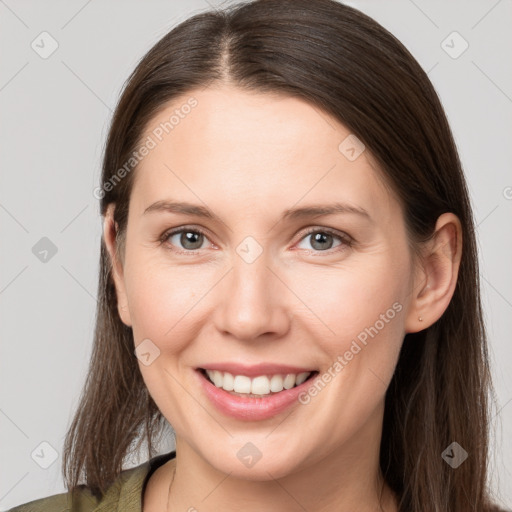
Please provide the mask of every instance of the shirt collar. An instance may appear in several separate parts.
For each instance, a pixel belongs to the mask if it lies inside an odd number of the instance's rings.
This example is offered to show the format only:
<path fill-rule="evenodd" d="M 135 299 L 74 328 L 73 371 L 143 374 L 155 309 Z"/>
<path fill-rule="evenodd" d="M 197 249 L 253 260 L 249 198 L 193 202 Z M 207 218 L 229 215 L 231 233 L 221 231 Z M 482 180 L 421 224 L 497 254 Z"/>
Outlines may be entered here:
<path fill-rule="evenodd" d="M 143 492 L 152 473 L 163 464 L 176 456 L 175 449 L 171 452 L 157 456 L 136 467 L 122 471 L 121 473 L 105 494 L 103 498 L 93 512 L 110 512 L 114 511 L 123 512 L 142 512 Z"/>

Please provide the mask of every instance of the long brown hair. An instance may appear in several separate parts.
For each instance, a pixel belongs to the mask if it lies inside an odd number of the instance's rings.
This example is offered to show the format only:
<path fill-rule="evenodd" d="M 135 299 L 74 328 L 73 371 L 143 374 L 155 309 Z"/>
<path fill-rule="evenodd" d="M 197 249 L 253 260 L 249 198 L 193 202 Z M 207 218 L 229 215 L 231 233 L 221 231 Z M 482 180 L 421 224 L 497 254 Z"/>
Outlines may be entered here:
<path fill-rule="evenodd" d="M 149 120 L 172 99 L 211 82 L 232 83 L 244 90 L 279 93 L 297 97 L 334 116 L 365 144 L 402 205 L 410 243 L 413 250 L 432 235 L 437 218 L 444 212 L 454 212 L 460 219 L 464 244 L 457 285 L 452 299 L 442 318 L 423 331 L 406 335 L 394 376 L 387 391 L 380 457 L 382 474 L 399 499 L 399 511 L 469 512 L 493 510 L 487 485 L 489 410 L 489 395 L 493 395 L 480 297 L 478 263 L 473 215 L 458 153 L 441 103 L 425 72 L 402 44 L 374 20 L 355 9 L 332 0 L 259 0 L 194 15 L 170 31 L 144 56 L 128 80 L 115 111 L 105 147 L 101 186 L 99 191 L 101 215 L 114 202 L 121 256 L 130 196 L 136 169 L 124 166 L 137 149 Z M 81 478 L 95 495 L 101 496 L 121 471 L 127 456 L 138 451 L 146 440 L 149 458 L 154 456 L 154 442 L 166 421 L 149 395 L 135 357 L 132 330 L 120 321 L 108 254 L 102 238 L 96 328 L 89 372 L 76 413 L 65 440 L 63 471 L 68 489 L 76 488 Z M 455 470 L 440 455 L 455 440 L 470 456 Z"/>

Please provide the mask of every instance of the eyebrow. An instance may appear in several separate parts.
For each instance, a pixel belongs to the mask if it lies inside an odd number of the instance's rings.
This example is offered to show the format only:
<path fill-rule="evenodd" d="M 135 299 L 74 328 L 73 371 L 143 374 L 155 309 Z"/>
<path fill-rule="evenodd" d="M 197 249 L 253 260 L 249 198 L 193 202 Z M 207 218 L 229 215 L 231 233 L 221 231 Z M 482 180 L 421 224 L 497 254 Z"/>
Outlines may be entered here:
<path fill-rule="evenodd" d="M 337 202 L 338 203 L 313 205 L 302 207 L 288 209 L 283 212 L 282 220 L 295 220 L 337 214 L 355 214 L 366 218 L 371 221 L 372 219 L 370 215 L 364 208 Z M 190 203 L 165 200 L 161 200 L 152 204 L 145 209 L 143 215 L 153 212 L 164 212 L 186 214 L 194 216 L 206 218 L 219 222 L 222 220 L 207 208 L 202 206 Z"/>

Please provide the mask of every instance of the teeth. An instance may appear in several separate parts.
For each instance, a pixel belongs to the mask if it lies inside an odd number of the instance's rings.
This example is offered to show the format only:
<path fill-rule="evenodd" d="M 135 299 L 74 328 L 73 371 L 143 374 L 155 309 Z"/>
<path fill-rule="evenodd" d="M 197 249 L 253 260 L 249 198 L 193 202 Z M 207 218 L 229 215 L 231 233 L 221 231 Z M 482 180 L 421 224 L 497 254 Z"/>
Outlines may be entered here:
<path fill-rule="evenodd" d="M 296 380 L 296 384 L 297 386 L 301 384 L 305 381 L 306 381 L 309 376 L 310 376 L 312 372 L 304 372 L 299 374 L 298 373 Z"/>
<path fill-rule="evenodd" d="M 236 375 L 234 378 L 234 391 L 238 393 L 247 393 L 247 394 L 251 393 L 251 380 L 249 377 Z M 223 381 L 219 384 L 215 384 L 219 387 L 222 387 Z"/>
<path fill-rule="evenodd" d="M 311 372 L 305 372 L 298 374 L 275 375 L 269 376 L 263 375 L 251 379 L 247 376 L 241 375 L 234 376 L 228 372 L 223 372 L 216 370 L 205 370 L 208 376 L 215 386 L 225 390 L 250 395 L 266 395 L 283 391 L 283 389 L 290 389 L 303 383 L 311 374 Z"/>

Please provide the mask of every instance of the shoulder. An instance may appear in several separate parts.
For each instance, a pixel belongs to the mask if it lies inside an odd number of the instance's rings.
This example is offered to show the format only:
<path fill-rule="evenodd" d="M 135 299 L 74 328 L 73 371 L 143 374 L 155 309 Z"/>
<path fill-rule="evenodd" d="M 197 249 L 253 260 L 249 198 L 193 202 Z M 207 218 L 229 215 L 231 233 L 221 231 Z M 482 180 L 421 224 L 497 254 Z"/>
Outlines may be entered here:
<path fill-rule="evenodd" d="M 16 506 L 6 512 L 107 512 L 120 509 L 124 512 L 140 512 L 142 495 L 149 476 L 159 467 L 176 455 L 175 450 L 169 453 L 157 456 L 138 466 L 123 470 L 101 498 L 95 497 L 85 485 L 81 485 L 77 488 L 71 491 L 42 498 Z"/>
<path fill-rule="evenodd" d="M 69 492 L 54 495 L 38 499 L 12 508 L 7 512 L 70 512 L 74 511 L 87 512 L 93 512 L 99 502 L 90 493 L 86 488 L 75 490 L 73 495 Z"/>
<path fill-rule="evenodd" d="M 102 512 L 118 510 L 118 506 L 126 495 L 130 495 L 133 499 L 147 470 L 147 462 L 137 467 L 122 471 L 118 477 L 109 487 L 105 494 L 100 498 L 95 497 L 87 487 L 83 484 L 73 490 L 39 499 L 12 508 L 7 512 Z"/>

